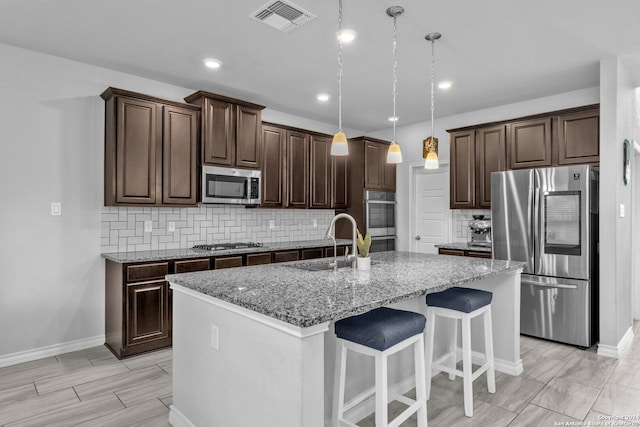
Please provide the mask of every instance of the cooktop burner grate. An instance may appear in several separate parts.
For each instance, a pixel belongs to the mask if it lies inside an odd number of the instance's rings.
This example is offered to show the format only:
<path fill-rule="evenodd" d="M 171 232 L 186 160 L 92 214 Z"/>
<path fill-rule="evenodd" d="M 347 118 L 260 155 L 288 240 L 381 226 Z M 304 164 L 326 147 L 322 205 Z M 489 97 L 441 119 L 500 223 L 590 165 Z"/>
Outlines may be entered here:
<path fill-rule="evenodd" d="M 242 242 L 238 243 L 221 243 L 209 244 L 197 245 L 193 246 L 193 249 L 198 249 L 211 251 L 235 249 L 252 248 L 262 247 L 263 245 L 262 243 L 252 242 Z"/>

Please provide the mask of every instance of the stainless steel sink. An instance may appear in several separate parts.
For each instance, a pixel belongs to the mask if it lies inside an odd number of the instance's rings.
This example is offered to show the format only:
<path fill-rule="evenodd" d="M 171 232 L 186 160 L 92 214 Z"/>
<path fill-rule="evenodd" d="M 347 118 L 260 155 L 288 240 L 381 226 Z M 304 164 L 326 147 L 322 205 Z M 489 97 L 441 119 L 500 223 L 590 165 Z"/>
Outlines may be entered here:
<path fill-rule="evenodd" d="M 333 261 L 323 261 L 321 262 L 305 262 L 287 265 L 287 267 L 295 268 L 310 271 L 321 271 L 332 270 L 333 266 L 329 264 Z M 350 260 L 349 262 L 342 260 L 338 260 L 338 268 L 351 267 L 352 263 Z"/>

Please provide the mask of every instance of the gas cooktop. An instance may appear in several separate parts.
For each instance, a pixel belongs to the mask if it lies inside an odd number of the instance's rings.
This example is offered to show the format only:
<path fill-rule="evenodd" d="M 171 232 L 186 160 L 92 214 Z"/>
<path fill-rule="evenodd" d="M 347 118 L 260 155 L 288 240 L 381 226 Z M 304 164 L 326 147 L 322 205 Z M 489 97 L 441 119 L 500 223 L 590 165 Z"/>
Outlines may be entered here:
<path fill-rule="evenodd" d="M 262 243 L 252 242 L 241 242 L 239 243 L 221 243 L 209 244 L 197 245 L 193 246 L 193 249 L 198 249 L 211 251 L 222 250 L 236 249 L 253 248 L 262 247 L 263 245 Z"/>

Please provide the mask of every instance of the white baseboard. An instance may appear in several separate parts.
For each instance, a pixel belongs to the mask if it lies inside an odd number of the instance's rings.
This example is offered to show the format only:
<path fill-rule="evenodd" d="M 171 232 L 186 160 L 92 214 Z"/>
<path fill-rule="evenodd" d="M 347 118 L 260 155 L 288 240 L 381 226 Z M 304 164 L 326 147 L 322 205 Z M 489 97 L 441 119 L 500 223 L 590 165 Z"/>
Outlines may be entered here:
<path fill-rule="evenodd" d="M 630 326 L 616 347 L 600 343 L 598 345 L 597 354 L 600 355 L 617 359 L 619 359 L 626 348 L 631 342 L 634 336 L 633 330 Z"/>
<path fill-rule="evenodd" d="M 197 427 L 192 422 L 173 405 L 171 405 L 170 408 L 169 419 L 169 423 L 174 427 Z"/>
<path fill-rule="evenodd" d="M 0 367 L 3 367 L 17 364 L 36 360 L 48 357 L 85 349 L 102 345 L 105 343 L 105 335 L 101 335 L 99 336 L 57 344 L 5 355 L 0 355 Z"/>

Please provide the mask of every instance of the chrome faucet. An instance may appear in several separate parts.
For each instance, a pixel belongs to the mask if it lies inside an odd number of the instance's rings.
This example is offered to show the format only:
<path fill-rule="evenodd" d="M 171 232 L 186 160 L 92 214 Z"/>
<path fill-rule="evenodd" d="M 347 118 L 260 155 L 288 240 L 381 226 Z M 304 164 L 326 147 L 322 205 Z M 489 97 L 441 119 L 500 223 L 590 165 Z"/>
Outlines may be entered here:
<path fill-rule="evenodd" d="M 346 251 L 345 258 L 346 261 L 352 260 L 352 267 L 355 268 L 356 266 L 357 250 L 357 227 L 355 219 L 351 215 L 344 213 L 340 213 L 333 218 L 325 234 L 325 238 L 329 238 L 333 239 L 334 243 L 334 264 L 335 262 L 334 270 L 337 269 L 337 245 L 335 239 L 335 224 L 339 219 L 344 218 L 348 219 L 352 224 L 352 246 L 351 255 L 348 255 L 348 250 Z"/>

